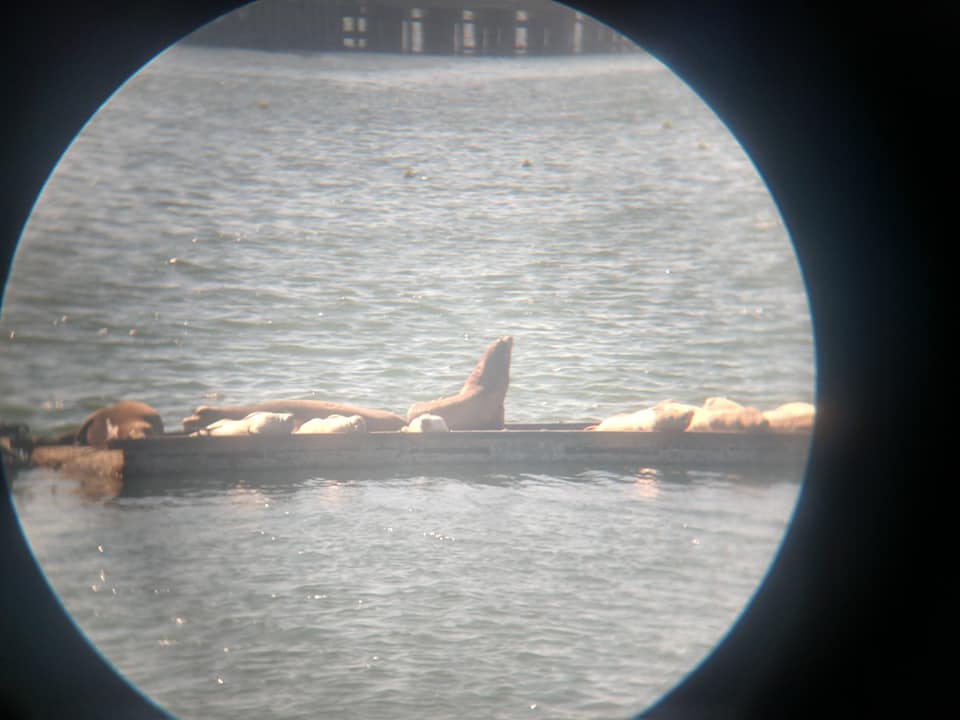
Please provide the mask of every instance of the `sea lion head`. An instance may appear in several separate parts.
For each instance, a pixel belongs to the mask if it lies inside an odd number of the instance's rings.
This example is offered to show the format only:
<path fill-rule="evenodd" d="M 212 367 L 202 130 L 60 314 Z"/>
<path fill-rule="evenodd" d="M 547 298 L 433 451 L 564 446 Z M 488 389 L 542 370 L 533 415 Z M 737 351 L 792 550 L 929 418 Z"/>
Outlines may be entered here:
<path fill-rule="evenodd" d="M 127 423 L 123 429 L 117 427 L 117 437 L 125 437 L 128 439 L 143 439 L 152 435 L 158 434 L 162 434 L 162 429 L 158 430 L 157 424 L 146 420 L 137 420 Z"/>
<path fill-rule="evenodd" d="M 183 418 L 182 423 L 183 427 L 186 432 L 192 432 L 206 427 L 216 421 L 227 418 L 220 408 L 202 405 L 196 408 L 193 415 Z M 242 416 L 230 419 L 240 419 Z"/>
<path fill-rule="evenodd" d="M 147 404 L 139 401 L 123 400 L 102 408 L 90 414 L 76 433 L 74 443 L 83 445 L 102 446 L 116 439 L 140 439 L 153 435 L 162 435 L 164 431 L 162 419 L 157 411 Z"/>
<path fill-rule="evenodd" d="M 501 390 L 505 392 L 509 384 L 509 375 L 513 343 L 513 336 L 502 336 L 491 343 L 487 348 L 464 385 L 465 389 L 472 385 L 479 385 L 489 390 Z"/>
<path fill-rule="evenodd" d="M 435 432 L 449 432 L 449 426 L 443 417 L 435 414 L 426 413 L 417 416 L 410 421 L 408 425 L 401 429 L 404 432 L 418 432 L 422 433 Z"/>

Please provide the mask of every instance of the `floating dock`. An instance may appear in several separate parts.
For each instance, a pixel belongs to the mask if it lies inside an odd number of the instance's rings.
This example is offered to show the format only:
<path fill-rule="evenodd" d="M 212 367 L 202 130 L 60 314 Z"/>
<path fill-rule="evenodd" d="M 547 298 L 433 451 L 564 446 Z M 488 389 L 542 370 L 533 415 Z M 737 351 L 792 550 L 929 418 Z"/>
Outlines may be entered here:
<path fill-rule="evenodd" d="M 170 434 L 145 439 L 113 441 L 104 449 L 81 446 L 37 446 L 23 462 L 22 467 L 49 467 L 85 480 L 132 490 L 141 483 L 161 491 L 166 480 L 176 485 L 176 478 L 185 476 L 230 479 L 252 474 L 308 478 L 348 472 L 374 474 L 430 473 L 442 469 L 476 470 L 517 469 L 527 472 L 546 472 L 552 469 L 625 468 L 685 469 L 729 472 L 767 470 L 794 473 L 799 480 L 806 465 L 810 442 L 810 434 L 687 432 L 586 432 L 587 423 L 524 424 L 514 423 L 499 431 L 459 431 L 428 433 L 382 432 L 309 435 L 254 435 L 227 437 L 193 437 L 183 434 Z"/>

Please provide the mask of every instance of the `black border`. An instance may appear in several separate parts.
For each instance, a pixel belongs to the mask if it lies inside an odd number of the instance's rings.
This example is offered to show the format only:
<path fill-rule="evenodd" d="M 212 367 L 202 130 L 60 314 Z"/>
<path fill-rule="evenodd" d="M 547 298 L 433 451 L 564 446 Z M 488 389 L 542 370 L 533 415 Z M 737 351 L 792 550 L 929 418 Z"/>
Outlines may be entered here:
<path fill-rule="evenodd" d="M 569 2 L 628 34 L 684 78 L 722 118 L 743 144 L 770 188 L 795 243 L 813 308 L 818 369 L 818 424 L 808 476 L 793 524 L 774 567 L 741 620 L 706 661 L 645 715 L 651 718 L 867 717 L 892 712 L 916 716 L 927 710 L 938 677 L 932 657 L 940 573 L 953 568 L 936 560 L 938 526 L 951 516 L 936 512 L 945 469 L 929 467 L 935 446 L 934 391 L 950 402 L 946 387 L 931 388 L 939 299 L 935 290 L 934 238 L 950 243 L 946 214 L 957 156 L 948 124 L 956 64 L 949 50 L 959 13 L 937 2 L 910 8 L 864 4 L 841 11 L 795 0 L 743 2 L 573 0 Z M 241 4 L 235 0 L 174 0 L 161 3 L 98 0 L 84 3 L 15 5 L 2 26 L 5 76 L 0 230 L 5 278 L 16 241 L 48 174 L 81 126 L 123 81 L 157 53 L 207 20 Z M 0 716 L 19 718 L 148 718 L 162 715 L 113 673 L 77 632 L 33 564 L 4 491 L 0 505 Z"/>

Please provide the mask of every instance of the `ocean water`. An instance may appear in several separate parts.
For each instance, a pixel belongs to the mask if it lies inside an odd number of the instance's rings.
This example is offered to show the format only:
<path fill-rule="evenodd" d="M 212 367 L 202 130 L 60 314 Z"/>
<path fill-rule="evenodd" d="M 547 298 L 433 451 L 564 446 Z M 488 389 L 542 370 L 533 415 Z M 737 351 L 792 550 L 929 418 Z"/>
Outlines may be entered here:
<path fill-rule="evenodd" d="M 0 313 L 0 418 L 44 431 L 78 424 L 91 410 L 120 398 L 139 398 L 158 408 L 170 430 L 197 405 L 309 396 L 403 412 L 411 403 L 456 392 L 488 343 L 506 333 L 515 338 L 506 416 L 511 422 L 593 420 L 669 398 L 696 403 L 718 394 L 763 408 L 814 397 L 813 335 L 802 276 L 776 208 L 745 152 L 698 96 L 647 54 L 544 58 L 477 58 L 334 54 L 301 55 L 176 46 L 136 75 L 108 101 L 69 148 L 38 201 L 19 247 Z M 474 471 L 432 475 L 252 476 L 143 496 L 89 497 L 49 470 L 21 472 L 11 487 L 20 521 L 41 567 L 73 619 L 116 669 L 160 705 L 181 718 L 629 717 L 657 699 L 703 659 L 735 622 L 773 561 L 802 485 L 798 471 L 737 474 L 634 468 L 562 472 L 532 467 L 513 473 Z"/>

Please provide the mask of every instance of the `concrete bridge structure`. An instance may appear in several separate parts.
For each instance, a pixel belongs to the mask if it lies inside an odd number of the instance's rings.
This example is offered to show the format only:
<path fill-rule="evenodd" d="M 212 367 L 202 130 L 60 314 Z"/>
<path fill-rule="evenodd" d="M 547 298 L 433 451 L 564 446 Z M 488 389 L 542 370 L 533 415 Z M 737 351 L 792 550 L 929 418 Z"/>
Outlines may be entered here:
<path fill-rule="evenodd" d="M 237 10 L 196 31 L 187 41 L 195 44 L 289 51 L 357 51 L 403 53 L 481 55 L 533 55 L 628 52 L 635 51 L 637 46 L 614 30 L 566 6 L 547 0 L 260 0 Z"/>

